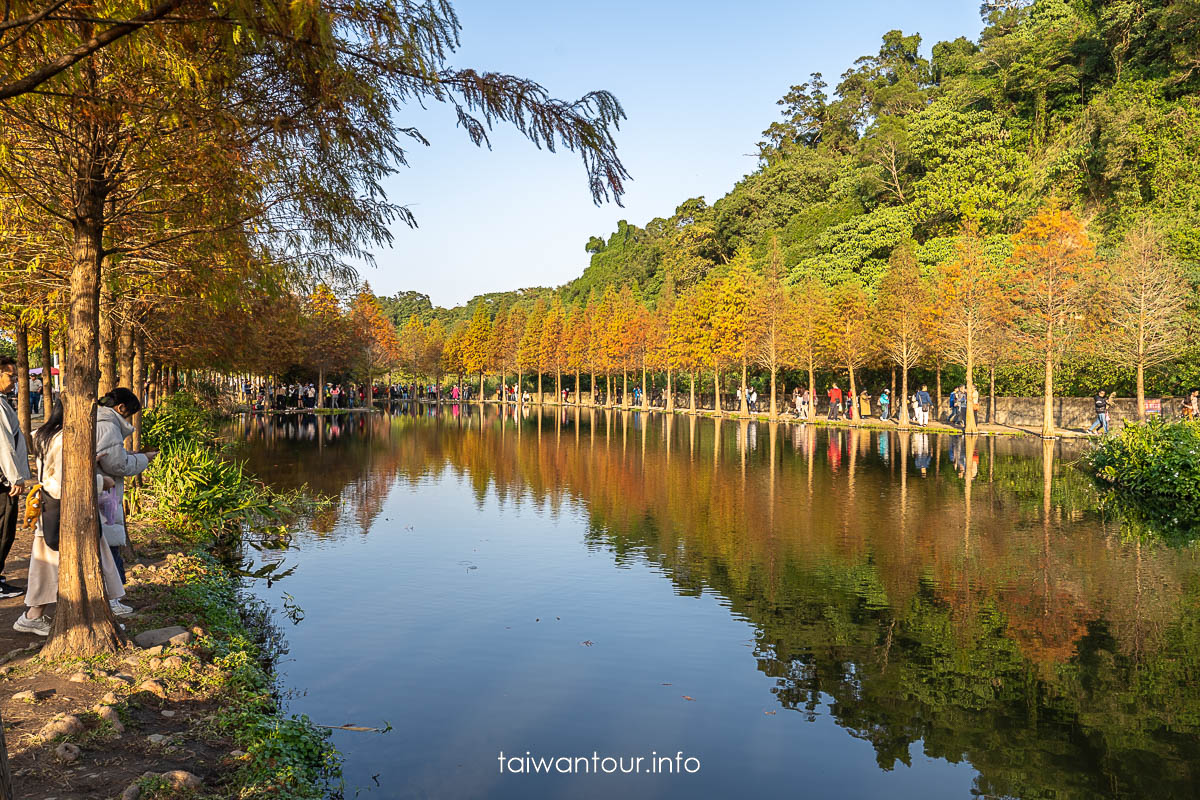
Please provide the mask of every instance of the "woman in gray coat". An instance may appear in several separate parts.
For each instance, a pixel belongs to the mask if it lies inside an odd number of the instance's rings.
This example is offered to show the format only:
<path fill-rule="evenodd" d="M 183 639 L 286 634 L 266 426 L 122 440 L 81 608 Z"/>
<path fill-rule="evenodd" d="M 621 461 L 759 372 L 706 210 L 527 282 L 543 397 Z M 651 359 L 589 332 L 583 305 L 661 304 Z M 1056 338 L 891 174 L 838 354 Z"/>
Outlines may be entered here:
<path fill-rule="evenodd" d="M 113 479 L 114 486 L 99 498 L 103 534 L 105 541 L 110 547 L 122 581 L 125 577 L 124 565 L 118 549 L 127 542 L 123 505 L 125 477 L 136 476 L 146 469 L 158 453 L 152 450 L 139 453 L 131 453 L 124 448 L 124 440 L 133 433 L 133 427 L 129 420 L 141 410 L 141 402 L 129 388 L 120 387 L 113 390 L 100 399 L 96 414 L 97 462 L 100 473 Z M 129 608 L 113 601 L 114 613 Z"/>

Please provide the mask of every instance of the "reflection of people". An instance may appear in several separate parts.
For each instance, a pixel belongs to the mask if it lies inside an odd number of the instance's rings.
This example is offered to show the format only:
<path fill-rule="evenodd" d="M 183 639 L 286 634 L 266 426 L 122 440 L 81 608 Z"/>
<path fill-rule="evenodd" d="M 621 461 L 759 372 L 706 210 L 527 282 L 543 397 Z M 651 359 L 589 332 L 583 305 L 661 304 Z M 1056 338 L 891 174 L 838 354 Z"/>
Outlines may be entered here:
<path fill-rule="evenodd" d="M 951 436 L 949 439 L 948 449 L 951 460 L 960 476 L 965 476 L 965 441 L 963 437 L 959 436 Z"/>
<path fill-rule="evenodd" d="M 922 475 L 926 475 L 931 462 L 931 458 L 928 434 L 924 433 L 913 433 L 913 448 L 914 466 L 920 471 Z"/>

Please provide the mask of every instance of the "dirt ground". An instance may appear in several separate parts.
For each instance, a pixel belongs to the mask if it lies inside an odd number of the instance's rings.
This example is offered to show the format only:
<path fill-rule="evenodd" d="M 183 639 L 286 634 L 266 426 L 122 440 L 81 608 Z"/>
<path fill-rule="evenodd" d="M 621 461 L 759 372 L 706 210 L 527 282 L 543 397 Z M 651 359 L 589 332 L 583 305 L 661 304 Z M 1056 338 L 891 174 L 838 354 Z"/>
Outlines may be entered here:
<path fill-rule="evenodd" d="M 156 677 L 158 658 L 132 645 L 114 658 L 55 668 L 32 659 L 44 640 L 41 636 L 13 631 L 12 624 L 23 611 L 22 597 L 0 600 L 0 710 L 17 799 L 46 800 L 117 798 L 145 773 L 185 770 L 205 780 L 197 795 L 221 797 L 222 775 L 235 770 L 238 753 L 231 757 L 232 744 L 216 735 L 208 723 L 216 707 L 185 681 L 161 677 L 164 698 L 139 687 L 143 680 Z M 131 577 L 126 603 L 145 611 L 124 619 L 129 633 L 158 625 L 152 614 L 156 592 L 164 590 Z M 58 714 L 78 715 L 85 729 L 66 737 L 81 749 L 75 760 L 67 762 L 55 754 L 63 736 L 50 738 L 39 735 L 44 725 Z M 24 587 L 32 533 L 18 530 L 18 539 L 6 563 L 5 578 Z M 179 655 L 193 669 L 203 668 L 204 653 L 188 647 L 171 647 L 157 656 Z M 116 710 L 123 732 L 96 712 L 106 702 Z M 28 690 L 49 694 L 43 700 L 13 699 L 13 695 Z"/>

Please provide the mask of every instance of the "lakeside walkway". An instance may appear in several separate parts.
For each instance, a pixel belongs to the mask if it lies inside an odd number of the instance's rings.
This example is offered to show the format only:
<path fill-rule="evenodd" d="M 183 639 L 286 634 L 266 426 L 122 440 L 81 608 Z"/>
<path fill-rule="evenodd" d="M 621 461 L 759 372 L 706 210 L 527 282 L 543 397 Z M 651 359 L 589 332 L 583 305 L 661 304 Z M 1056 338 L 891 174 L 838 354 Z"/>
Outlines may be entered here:
<path fill-rule="evenodd" d="M 902 425 L 894 418 L 884 421 L 875 416 L 864 420 L 830 419 L 821 415 L 806 420 L 798 418 L 789 412 L 778 416 L 774 421 L 779 423 L 896 431 L 930 432 L 945 434 L 963 434 L 962 428 L 933 420 L 926 426 L 912 424 Z M 419 398 L 389 401 L 393 403 L 415 403 L 424 405 L 492 405 L 518 408 L 528 406 L 536 409 L 539 405 L 534 401 L 527 403 L 503 402 L 495 399 L 462 401 L 462 400 Z M 987 422 L 978 424 L 977 435 L 1042 436 L 1041 425 L 1018 426 Z M 753 420 L 771 423 L 770 415 L 759 411 L 743 415 L 736 411 L 727 411 L 718 416 L 712 409 L 698 409 L 676 408 L 669 412 L 679 415 L 694 415 L 727 420 Z M 547 401 L 539 406 L 544 407 L 586 410 L 608 410 L 647 413 L 668 413 L 662 406 L 643 408 L 635 406 L 578 404 Z M 303 413 L 336 414 L 369 411 L 360 407 L 349 409 L 290 409 L 282 411 L 267 411 L 254 413 L 296 414 Z M 1090 439 L 1100 437 L 1082 428 L 1060 428 L 1055 429 L 1054 438 Z"/>

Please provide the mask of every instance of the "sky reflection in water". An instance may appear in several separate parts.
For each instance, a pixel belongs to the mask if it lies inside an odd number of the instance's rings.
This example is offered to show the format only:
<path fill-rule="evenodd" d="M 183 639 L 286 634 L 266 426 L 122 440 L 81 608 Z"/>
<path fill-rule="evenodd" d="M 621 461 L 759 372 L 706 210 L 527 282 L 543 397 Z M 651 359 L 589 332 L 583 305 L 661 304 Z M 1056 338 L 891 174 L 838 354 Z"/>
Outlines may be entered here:
<path fill-rule="evenodd" d="M 299 691 L 290 708 L 325 724 L 394 725 L 390 734 L 335 733 L 346 758 L 347 796 L 369 797 L 726 797 L 758 791 L 815 797 L 1194 797 L 1200 794 L 1200 577 L 1195 551 L 1129 541 L 1096 513 L 1092 485 L 1072 465 L 1078 449 L 1030 439 L 945 437 L 583 409 L 509 410 L 452 407 L 365 417 L 247 417 L 229 430 L 255 474 L 284 489 L 304 483 L 339 500 L 333 510 L 303 524 L 285 561 L 299 567 L 292 578 L 254 591 L 278 606 L 285 591 L 304 609 L 305 619 L 287 631 L 292 653 L 283 666 L 285 684 Z M 508 755 L 695 756 L 702 766 L 694 775 L 501 775 L 499 751 Z"/>

